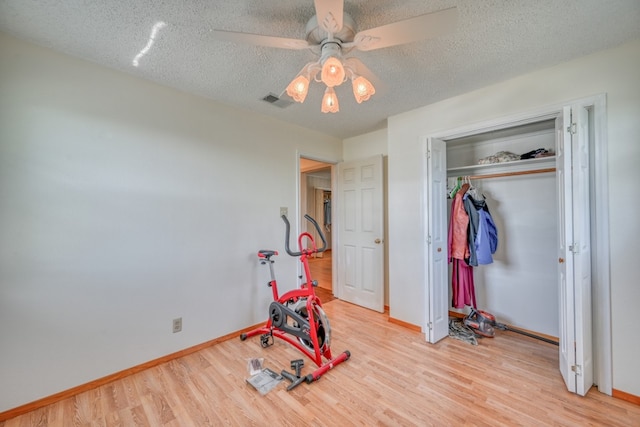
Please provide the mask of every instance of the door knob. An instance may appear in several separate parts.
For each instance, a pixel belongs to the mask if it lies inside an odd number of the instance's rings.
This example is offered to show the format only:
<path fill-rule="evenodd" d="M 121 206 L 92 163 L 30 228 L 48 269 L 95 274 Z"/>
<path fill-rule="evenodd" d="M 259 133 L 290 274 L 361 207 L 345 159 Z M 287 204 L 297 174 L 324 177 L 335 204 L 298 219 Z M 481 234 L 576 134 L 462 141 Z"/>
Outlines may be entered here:
<path fill-rule="evenodd" d="M 561 256 L 558 260 L 558 261 L 560 264 L 565 262 L 564 258 L 561 258 Z"/>
<path fill-rule="evenodd" d="M 377 244 L 380 244 L 381 243 L 381 239 L 378 238 L 377 240 L 376 238 L 374 242 Z"/>

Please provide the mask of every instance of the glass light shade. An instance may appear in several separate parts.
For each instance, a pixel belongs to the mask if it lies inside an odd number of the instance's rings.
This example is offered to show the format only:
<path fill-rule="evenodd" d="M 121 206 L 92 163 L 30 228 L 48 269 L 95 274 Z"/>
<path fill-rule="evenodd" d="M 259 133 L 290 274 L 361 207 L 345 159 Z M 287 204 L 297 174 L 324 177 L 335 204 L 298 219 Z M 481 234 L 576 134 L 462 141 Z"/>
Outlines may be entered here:
<path fill-rule="evenodd" d="M 339 86 L 345 79 L 345 71 L 343 66 L 341 62 L 338 58 L 331 56 L 324 63 L 322 67 L 321 75 L 321 79 L 324 84 L 329 87 Z"/>
<path fill-rule="evenodd" d="M 371 82 L 362 76 L 360 76 L 352 80 L 354 97 L 358 103 L 369 100 L 371 96 L 375 94 L 375 89 Z"/>
<path fill-rule="evenodd" d="M 309 86 L 309 79 L 302 75 L 299 75 L 293 80 L 289 84 L 286 89 L 287 94 L 297 102 L 302 103 L 305 99 L 307 95 Z"/>
<path fill-rule="evenodd" d="M 334 90 L 332 87 L 327 87 L 322 102 L 321 112 L 326 113 L 335 113 L 339 111 L 338 99 Z"/>

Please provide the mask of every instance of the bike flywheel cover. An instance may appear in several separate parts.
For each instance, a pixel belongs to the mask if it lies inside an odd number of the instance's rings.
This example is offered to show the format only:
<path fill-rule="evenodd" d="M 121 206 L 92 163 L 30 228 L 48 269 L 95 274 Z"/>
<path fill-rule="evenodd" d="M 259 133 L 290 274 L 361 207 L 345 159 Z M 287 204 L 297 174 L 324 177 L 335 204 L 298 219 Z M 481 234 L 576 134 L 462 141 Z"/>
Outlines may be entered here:
<path fill-rule="evenodd" d="M 283 311 L 282 307 L 279 302 L 274 302 L 270 303 L 269 311 L 269 315 L 273 326 L 279 328 L 284 324 L 285 320 L 285 315 Z"/>

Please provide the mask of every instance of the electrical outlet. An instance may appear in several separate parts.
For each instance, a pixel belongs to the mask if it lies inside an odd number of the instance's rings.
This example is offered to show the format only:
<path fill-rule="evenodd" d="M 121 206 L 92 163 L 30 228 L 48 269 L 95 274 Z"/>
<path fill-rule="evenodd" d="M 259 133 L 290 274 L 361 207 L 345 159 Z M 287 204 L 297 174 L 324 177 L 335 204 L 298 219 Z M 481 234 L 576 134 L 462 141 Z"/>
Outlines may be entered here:
<path fill-rule="evenodd" d="M 288 216 L 288 208 L 286 207 L 280 207 L 280 216 Z"/>
<path fill-rule="evenodd" d="M 182 328 L 182 319 L 181 317 L 179 318 L 173 319 L 173 333 L 181 332 Z"/>

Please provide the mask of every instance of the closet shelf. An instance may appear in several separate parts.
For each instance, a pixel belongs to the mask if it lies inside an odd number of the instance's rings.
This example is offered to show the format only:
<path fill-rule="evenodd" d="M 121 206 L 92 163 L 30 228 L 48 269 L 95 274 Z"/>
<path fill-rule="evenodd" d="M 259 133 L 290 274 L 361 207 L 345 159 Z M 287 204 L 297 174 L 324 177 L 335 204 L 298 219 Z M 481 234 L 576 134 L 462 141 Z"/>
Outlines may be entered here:
<path fill-rule="evenodd" d="M 485 164 L 480 164 L 457 167 L 449 168 L 447 170 L 447 175 L 451 177 L 454 176 L 465 176 L 496 171 L 524 171 L 550 168 L 551 167 L 555 166 L 556 157 L 553 156 L 499 163 Z"/>

